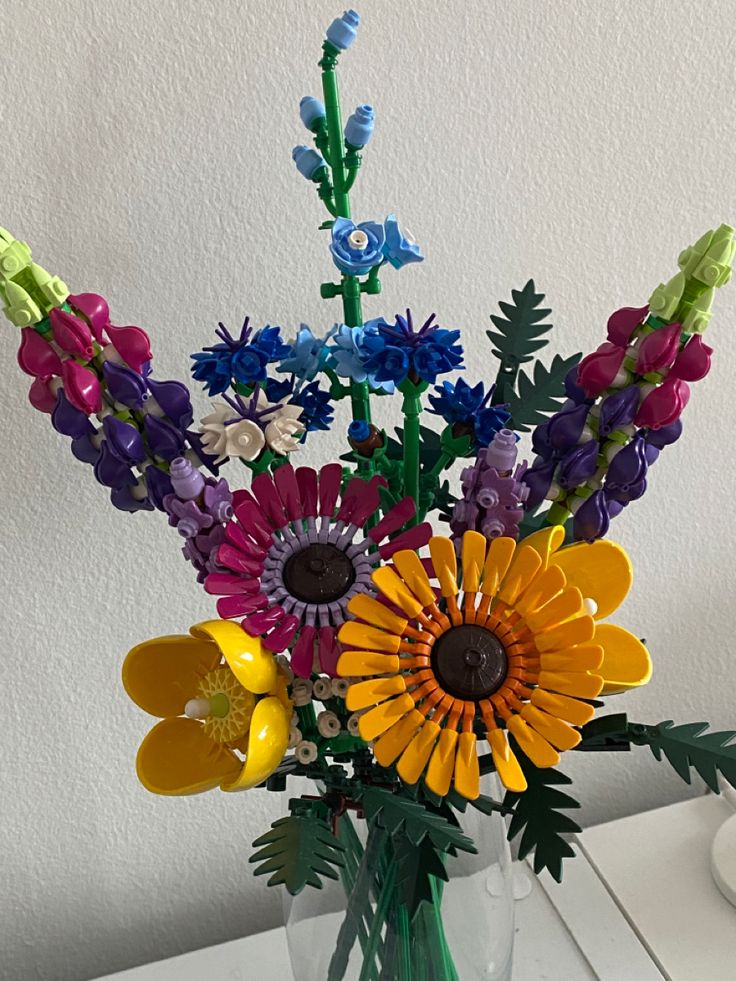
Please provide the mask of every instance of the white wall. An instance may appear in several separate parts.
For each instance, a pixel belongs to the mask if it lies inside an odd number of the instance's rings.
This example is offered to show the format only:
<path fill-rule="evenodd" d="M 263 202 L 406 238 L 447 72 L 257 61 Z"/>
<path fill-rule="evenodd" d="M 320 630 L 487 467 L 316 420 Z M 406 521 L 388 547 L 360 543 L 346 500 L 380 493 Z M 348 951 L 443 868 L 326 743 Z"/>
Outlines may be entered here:
<path fill-rule="evenodd" d="M 496 302 L 533 275 L 554 309 L 556 348 L 563 353 L 597 346 L 613 308 L 644 303 L 655 285 L 675 272 L 677 253 L 709 227 L 736 219 L 733 3 L 713 0 L 707 6 L 661 1 L 589 2 L 364 0 L 359 42 L 341 61 L 344 105 L 370 100 L 377 107 L 378 125 L 353 197 L 358 217 L 381 217 L 394 208 L 426 247 L 427 263 L 385 276 L 384 293 L 367 310 L 392 314 L 409 305 L 464 330 L 470 377 L 484 377 L 489 360 L 484 333 Z M 301 318 L 322 331 L 333 323 L 339 308 L 319 299 L 318 282 L 333 275 L 316 194 L 294 171 L 289 150 L 304 139 L 296 111 L 301 94 L 318 93 L 320 37 L 343 1 L 127 0 L 29 0 L 2 10 L 3 187 L 0 223 L 31 243 L 38 261 L 78 290 L 101 290 L 119 323 L 140 323 L 152 333 L 158 377 L 186 377 L 189 353 L 209 341 L 219 318 L 236 327 L 244 314 L 293 327 Z M 0 345 L 7 366 L 2 387 L 3 514 L 0 559 L 5 615 L 0 680 L 2 731 L 2 978 L 74 981 L 268 927 L 280 918 L 280 897 L 250 875 L 249 844 L 281 810 L 281 800 L 260 794 L 169 799 L 151 797 L 136 782 L 132 760 L 149 721 L 123 695 L 118 676 L 125 651 L 141 639 L 186 628 L 214 611 L 178 553 L 178 543 L 159 514 L 122 515 L 25 397 L 27 381 L 15 367 L 16 330 L 5 324 Z M 686 437 L 657 462 L 646 497 L 616 521 L 613 533 L 634 555 L 638 582 L 619 620 L 648 638 L 656 671 L 649 688 L 611 703 L 640 721 L 710 719 L 717 728 L 735 724 L 734 577 L 731 493 L 736 283 L 720 292 L 708 341 L 717 348 L 712 374 L 697 387 L 686 415 Z M 641 749 L 633 755 L 566 758 L 589 824 L 694 794 Z M 323 462 L 341 451 L 341 430 L 310 441 L 310 455 Z"/>

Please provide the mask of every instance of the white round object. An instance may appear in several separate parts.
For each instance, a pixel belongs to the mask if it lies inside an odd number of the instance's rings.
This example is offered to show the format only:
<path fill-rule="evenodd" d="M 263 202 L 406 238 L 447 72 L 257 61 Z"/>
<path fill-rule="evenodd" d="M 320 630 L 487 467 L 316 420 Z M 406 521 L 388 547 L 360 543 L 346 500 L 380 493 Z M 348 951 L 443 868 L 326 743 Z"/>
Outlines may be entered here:
<path fill-rule="evenodd" d="M 348 236 L 348 243 L 352 249 L 361 251 L 365 250 L 368 244 L 368 236 L 363 230 L 355 228 Z"/>
<path fill-rule="evenodd" d="M 208 718 L 210 714 L 210 703 L 208 698 L 194 698 L 187 701 L 184 710 L 184 714 L 189 718 L 203 720 Z"/>
<path fill-rule="evenodd" d="M 736 814 L 724 822 L 717 832 L 713 841 L 711 852 L 711 869 L 713 877 L 722 894 L 732 905 L 736 906 Z"/>
<path fill-rule="evenodd" d="M 318 714 L 317 720 L 318 730 L 323 737 L 330 738 L 337 736 L 341 730 L 341 726 L 340 721 L 336 714 L 330 711 L 324 711 Z"/>

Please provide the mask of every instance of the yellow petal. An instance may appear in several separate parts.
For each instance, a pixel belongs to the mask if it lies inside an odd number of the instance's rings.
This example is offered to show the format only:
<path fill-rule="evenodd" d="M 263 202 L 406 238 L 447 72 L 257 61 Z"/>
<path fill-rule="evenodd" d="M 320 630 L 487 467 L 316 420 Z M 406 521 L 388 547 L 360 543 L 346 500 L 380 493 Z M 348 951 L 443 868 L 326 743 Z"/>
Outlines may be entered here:
<path fill-rule="evenodd" d="M 594 707 L 575 698 L 542 690 L 537 687 L 530 697 L 532 704 L 559 718 L 578 726 L 584 725 L 591 721 L 595 713 Z"/>
<path fill-rule="evenodd" d="M 424 723 L 425 718 L 418 710 L 414 709 L 410 696 L 406 695 L 380 705 L 366 713 L 359 721 L 359 729 L 362 738 L 367 741 L 379 736 L 374 746 L 374 757 L 381 767 L 389 767 L 405 749 L 420 726 Z M 408 703 L 403 700 L 408 699 Z"/>
<path fill-rule="evenodd" d="M 374 598 L 364 593 L 359 593 L 351 598 L 348 604 L 348 609 L 353 616 L 366 622 L 374 624 L 384 630 L 397 635 L 401 637 L 408 623 L 407 619 L 399 616 L 385 605 Z"/>
<path fill-rule="evenodd" d="M 406 691 L 406 685 L 402 676 L 396 675 L 386 678 L 372 679 L 350 685 L 346 697 L 346 708 L 351 712 L 375 705 L 393 695 L 400 694 Z"/>
<path fill-rule="evenodd" d="M 516 547 L 516 543 L 514 539 L 507 537 L 500 537 L 492 540 L 488 549 L 482 575 L 481 592 L 486 595 L 495 596 L 503 579 L 507 572 L 512 560 Z"/>
<path fill-rule="evenodd" d="M 424 607 L 431 605 L 436 601 L 436 595 L 425 569 L 418 554 L 411 550 L 401 550 L 392 555 L 392 560 L 406 584 Z"/>
<path fill-rule="evenodd" d="M 459 734 L 454 776 L 454 788 L 462 796 L 469 800 L 476 800 L 480 793 L 480 773 L 475 734 L 470 732 L 464 732 Z"/>
<path fill-rule="evenodd" d="M 344 646 L 358 647 L 373 651 L 382 651 L 395 654 L 398 650 L 402 638 L 358 621 L 347 621 L 341 627 L 338 633 L 338 638 Z"/>
<path fill-rule="evenodd" d="M 409 784 L 413 784 L 418 781 L 427 763 L 435 743 L 440 733 L 440 726 L 428 719 L 417 733 L 404 751 L 397 766 L 397 771 L 402 780 Z"/>
<path fill-rule="evenodd" d="M 580 645 L 561 651 L 541 655 L 540 662 L 542 670 L 551 671 L 591 671 L 598 674 L 603 661 L 603 649 L 599 644 L 590 643 Z"/>
<path fill-rule="evenodd" d="M 501 600 L 512 606 L 518 598 L 530 584 L 537 574 L 541 567 L 541 559 L 539 553 L 533 548 L 523 545 L 516 549 L 512 563 L 504 579 L 498 595 Z"/>
<path fill-rule="evenodd" d="M 443 536 L 435 536 L 430 539 L 429 544 L 430 553 L 435 574 L 440 584 L 440 589 L 443 597 L 455 596 L 458 592 L 457 577 L 457 558 L 454 545 L 451 539 Z"/>
<path fill-rule="evenodd" d="M 133 648 L 126 657 L 122 669 L 123 684 L 129 697 L 145 711 L 155 716 L 163 718 L 182 714 L 187 701 L 196 696 L 198 687 L 203 677 L 220 663 L 220 652 L 213 643 L 195 639 L 189 636 L 165 636 L 142 643 Z"/>
<path fill-rule="evenodd" d="M 604 619 L 616 610 L 629 592 L 633 578 L 632 566 L 627 553 L 621 546 L 608 540 L 599 540 L 593 543 L 579 543 L 555 552 L 550 561 L 562 569 L 569 584 L 579 588 L 584 598 L 592 598 L 597 605 L 596 619 Z"/>
<path fill-rule="evenodd" d="M 603 686 L 603 678 L 597 675 L 581 672 L 562 672 L 540 671 L 538 685 L 543 689 L 579 698 L 595 698 L 601 693 Z"/>
<path fill-rule="evenodd" d="M 648 682 L 652 674 L 652 665 L 648 650 L 640 640 L 623 628 L 613 624 L 599 624 L 596 630 L 595 641 L 603 647 L 604 655 L 600 673 L 604 679 L 602 694 L 606 695 L 638 687 Z"/>
<path fill-rule="evenodd" d="M 526 617 L 529 612 L 537 610 L 547 603 L 563 590 L 566 584 L 564 573 L 557 566 L 551 566 L 534 579 L 522 596 L 516 601 L 515 608 L 519 614 Z"/>
<path fill-rule="evenodd" d="M 398 656 L 366 651 L 345 651 L 340 655 L 337 665 L 337 673 L 343 677 L 349 677 L 391 674 L 396 673 L 399 669 L 400 660 Z"/>
<path fill-rule="evenodd" d="M 221 744 L 215 743 L 206 736 L 204 726 L 198 721 L 183 717 L 165 718 L 154 726 L 143 741 L 138 751 L 136 763 L 138 778 L 145 788 L 154 793 L 164 795 L 186 795 L 200 793 L 217 787 L 222 780 L 236 776 L 242 765 L 240 758 L 231 750 Z"/>
<path fill-rule="evenodd" d="M 565 622 L 542 633 L 535 635 L 535 643 L 539 653 L 562 650 L 573 646 L 591 641 L 595 635 L 595 624 L 592 617 L 587 615 Z"/>
<path fill-rule="evenodd" d="M 528 724 L 552 744 L 556 748 L 563 751 L 570 750 L 579 744 L 582 738 L 580 732 L 558 718 L 543 711 L 528 702 L 520 713 Z"/>
<path fill-rule="evenodd" d="M 536 611 L 527 614 L 526 621 L 531 630 L 535 632 L 545 630 L 555 625 L 579 616 L 584 613 L 583 597 L 579 590 L 573 587 L 567 587 Z"/>
<path fill-rule="evenodd" d="M 486 540 L 484 535 L 472 530 L 467 530 L 463 535 L 461 553 L 462 575 L 462 587 L 467 592 L 477 592 L 480 586 L 481 572 L 484 566 L 486 553 Z"/>
<path fill-rule="evenodd" d="M 425 778 L 425 782 L 430 791 L 435 794 L 443 797 L 448 793 L 453 773 L 458 735 L 457 731 L 453 729 L 443 728 L 431 757 Z"/>
<path fill-rule="evenodd" d="M 507 722 L 508 729 L 514 736 L 524 754 L 538 767 L 545 768 L 556 766 L 560 761 L 559 754 L 544 737 L 528 726 L 526 722 L 518 715 L 514 715 Z"/>
<path fill-rule="evenodd" d="M 381 566 L 372 573 L 372 579 L 375 585 L 387 599 L 406 613 L 409 618 L 414 618 L 423 609 L 423 605 L 414 595 L 390 566 Z"/>
<path fill-rule="evenodd" d="M 565 531 L 563 526 L 557 525 L 543 528 L 523 539 L 523 545 L 533 547 L 539 554 L 542 561 L 542 568 L 546 569 L 549 563 L 551 557 L 563 544 L 565 537 Z"/>
<path fill-rule="evenodd" d="M 249 789 L 258 785 L 265 781 L 281 763 L 289 743 L 289 725 L 291 713 L 286 709 L 277 697 L 270 696 L 260 700 L 255 707 L 249 732 L 245 764 L 239 774 L 234 777 L 226 777 L 221 784 L 222 791 L 237 791 Z"/>
<path fill-rule="evenodd" d="M 491 748 L 494 764 L 499 778 L 506 789 L 514 792 L 521 793 L 527 789 L 527 781 L 515 755 L 509 746 L 505 732 L 497 729 L 489 731 L 488 738 Z"/>
<path fill-rule="evenodd" d="M 208 638 L 215 642 L 240 684 L 247 690 L 257 694 L 266 693 L 274 687 L 277 677 L 277 667 L 274 655 L 263 646 L 259 638 L 250 636 L 239 624 L 229 620 L 212 620 L 198 624 L 189 630 L 195 638 Z"/>

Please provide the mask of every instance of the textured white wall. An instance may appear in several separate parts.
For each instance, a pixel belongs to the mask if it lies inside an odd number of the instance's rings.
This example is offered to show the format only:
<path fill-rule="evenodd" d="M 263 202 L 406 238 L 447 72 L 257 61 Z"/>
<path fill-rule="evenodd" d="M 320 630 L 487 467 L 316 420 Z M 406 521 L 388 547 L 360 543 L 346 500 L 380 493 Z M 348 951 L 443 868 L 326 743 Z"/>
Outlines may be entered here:
<path fill-rule="evenodd" d="M 591 2 L 365 0 L 359 42 L 341 61 L 344 105 L 370 100 L 377 107 L 378 127 L 353 196 L 358 217 L 381 217 L 394 208 L 426 247 L 427 263 L 385 277 L 384 294 L 367 309 L 391 314 L 409 305 L 464 330 L 470 377 L 483 377 L 489 361 L 484 332 L 496 301 L 533 276 L 553 307 L 558 351 L 590 350 L 602 340 L 607 315 L 619 305 L 643 303 L 658 282 L 674 273 L 677 254 L 709 227 L 736 218 L 733 3 Z M 3 185 L 0 222 L 31 243 L 38 260 L 77 290 L 96 289 L 108 296 L 115 319 L 150 329 L 158 377 L 186 377 L 189 353 L 209 341 L 219 318 L 236 327 L 246 311 L 260 321 L 330 327 L 338 308 L 319 299 L 318 283 L 333 275 L 315 192 L 294 172 L 289 149 L 304 138 L 296 113 L 301 94 L 318 91 L 319 40 L 343 2 L 144 0 L 31 0 L 4 9 L 2 23 Z M 27 382 L 15 367 L 16 331 L 5 325 L 0 342 L 7 368 L 2 386 L 3 527 L 0 565 L 5 611 L 0 693 L 2 723 L 2 978 L 74 981 L 271 926 L 280 918 L 279 896 L 251 877 L 248 844 L 280 812 L 281 800 L 263 795 L 157 799 L 137 785 L 132 760 L 148 721 L 123 695 L 118 672 L 126 649 L 143 638 L 181 630 L 213 613 L 213 604 L 195 584 L 161 515 L 115 513 L 91 474 L 25 400 Z M 696 390 L 686 414 L 686 437 L 657 462 L 647 496 L 615 522 L 614 534 L 634 555 L 638 582 L 619 620 L 649 638 L 656 672 L 649 688 L 613 703 L 640 721 L 708 718 L 719 728 L 735 724 L 733 637 L 734 564 L 731 495 L 735 284 L 721 291 L 708 339 L 717 349 L 713 372 Z M 693 793 L 642 749 L 633 755 L 566 758 L 590 823 L 665 803 Z M 341 451 L 340 430 L 308 444 L 320 463 Z"/>

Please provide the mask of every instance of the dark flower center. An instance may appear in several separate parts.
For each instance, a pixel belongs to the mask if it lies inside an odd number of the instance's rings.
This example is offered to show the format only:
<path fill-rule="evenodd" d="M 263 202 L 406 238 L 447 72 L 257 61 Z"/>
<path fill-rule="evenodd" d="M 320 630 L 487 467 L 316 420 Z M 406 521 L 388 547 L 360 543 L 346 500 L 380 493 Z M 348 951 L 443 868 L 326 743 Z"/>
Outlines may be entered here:
<path fill-rule="evenodd" d="M 491 631 L 474 624 L 464 624 L 450 629 L 439 637 L 432 648 L 431 662 L 434 673 L 444 690 L 455 697 L 465 700 L 478 701 L 488 697 L 500 688 L 508 674 L 508 661 L 504 645 Z"/>
<path fill-rule="evenodd" d="M 352 561 L 342 550 L 329 543 L 313 543 L 288 558 L 284 564 L 283 573 L 284 586 L 293 597 L 300 601 L 312 604 L 321 604 L 334 602 L 342 598 L 348 591 L 355 581 L 355 572 Z"/>

